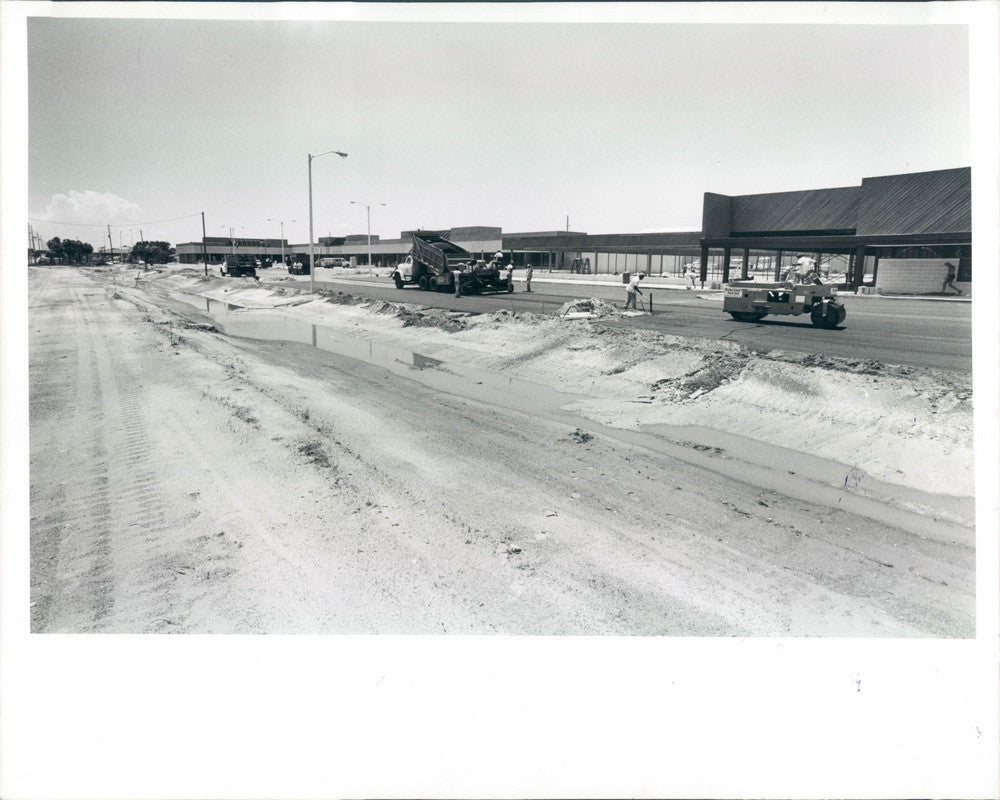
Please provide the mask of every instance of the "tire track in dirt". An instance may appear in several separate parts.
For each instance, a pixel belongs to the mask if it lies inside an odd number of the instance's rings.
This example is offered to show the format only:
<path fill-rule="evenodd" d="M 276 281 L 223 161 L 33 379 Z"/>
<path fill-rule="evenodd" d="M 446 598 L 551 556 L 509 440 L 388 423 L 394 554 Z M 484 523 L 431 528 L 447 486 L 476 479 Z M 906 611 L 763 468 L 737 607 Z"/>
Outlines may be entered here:
<path fill-rule="evenodd" d="M 769 494 L 698 467 L 603 436 L 582 447 L 560 423 L 401 383 L 400 377 L 299 349 L 230 339 L 201 329 L 184 330 L 178 347 L 170 313 L 134 304 L 123 291 L 119 311 L 129 319 L 130 351 L 155 343 L 148 357 L 179 385 L 148 385 L 145 399 L 132 401 L 128 388 L 144 382 L 143 371 L 119 369 L 114 419 L 101 441 L 124 454 L 108 490 L 130 508 L 113 510 L 133 541 L 116 540 L 113 553 L 120 562 L 135 544 L 148 557 L 125 563 L 142 578 L 114 588 L 119 598 L 104 629 L 381 632 L 640 633 L 668 635 L 814 634 L 847 635 L 881 625 L 897 635 L 962 631 L 965 619 L 946 617 L 954 592 L 936 583 L 923 620 L 911 584 L 930 584 L 941 575 L 929 559 L 952 556 L 960 576 L 967 555 L 933 543 L 908 561 L 897 561 L 893 549 L 905 550 L 901 536 L 860 530 L 860 551 L 837 528 L 850 515 L 822 521 L 802 502 L 783 500 L 780 509 Z M 169 475 L 184 475 L 187 485 L 169 484 L 167 528 L 142 540 L 144 528 L 156 526 L 164 501 L 155 494 Z M 205 452 L 200 437 L 222 430 L 218 453 Z M 250 449 L 257 454 L 235 474 L 224 470 Z M 755 496 L 770 502 L 773 511 L 754 508 Z M 155 398 L 159 416 L 141 418 Z"/>
<path fill-rule="evenodd" d="M 776 634 L 802 630 L 805 606 L 816 610 L 808 616 L 813 630 L 842 634 L 849 628 L 838 621 L 849 608 L 855 630 L 876 630 L 885 611 L 876 604 L 851 599 L 851 595 L 862 598 L 869 590 L 859 587 L 856 578 L 848 581 L 805 573 L 792 577 L 778 547 L 750 547 L 736 535 L 727 535 L 718 541 L 692 534 L 693 541 L 658 549 L 649 560 L 658 564 L 660 581 L 675 573 L 679 583 L 673 592 L 650 579 L 648 590 L 639 588 L 635 571 L 615 569 L 615 556 L 604 551 L 602 560 L 587 558 L 583 551 L 561 562 L 559 571 L 545 576 L 553 590 L 543 590 L 543 594 L 558 594 L 561 585 L 564 611 L 567 594 L 575 598 L 616 595 L 610 588 L 630 584 L 629 617 L 621 619 L 606 618 L 596 602 L 590 612 L 603 619 L 588 618 L 591 628 L 636 632 L 637 618 L 650 620 L 648 633 L 711 633 L 743 631 L 745 623 Z M 515 430 L 505 429 L 499 439 L 493 436 L 483 418 L 497 415 L 495 410 L 473 408 L 476 404 L 442 396 L 437 399 L 442 417 L 453 423 L 461 422 L 477 431 L 479 450 L 490 453 L 493 460 L 510 450 L 498 472 L 505 475 L 511 497 L 531 496 L 535 487 L 518 485 L 517 475 L 526 466 L 518 461 L 517 450 L 532 445 Z M 632 528 L 600 520 L 601 535 L 616 541 L 642 540 L 632 529 L 656 530 L 657 520 L 644 512 Z M 730 502 L 701 496 L 698 502 L 710 504 L 697 510 L 703 515 L 718 517 L 721 531 L 727 529 L 726 517 L 738 522 L 743 517 L 726 508 Z M 830 540 L 828 557 L 861 575 L 862 571 L 851 565 L 864 560 Z M 407 500 L 425 508 L 431 515 L 442 513 L 436 490 L 429 487 L 432 500 L 423 495 L 410 495 Z M 460 475 L 474 468 L 473 461 L 463 468 L 461 453 L 442 451 L 441 462 L 449 461 L 449 471 Z M 463 517 L 482 527 L 490 519 L 488 509 L 465 507 Z M 923 627 L 912 611 L 905 616 L 917 625 L 901 623 L 897 632 L 917 636 Z M 429 428 L 420 441 L 423 453 L 435 452 L 437 431 Z M 705 474 L 718 485 L 720 498 L 733 491 L 723 476 Z M 726 563 L 742 577 L 731 580 L 717 570 L 718 563 Z M 523 539 L 524 530 L 510 520 L 511 542 Z M 672 464 L 669 458 L 636 451 L 634 456 Z M 501 532 L 487 537 L 489 546 L 503 545 L 506 534 Z M 647 556 L 630 549 L 628 562 L 643 564 Z M 349 376 L 352 384 L 368 380 L 360 367 Z M 260 353 L 269 349 L 255 342 L 241 345 Z M 369 396 L 381 388 L 373 381 L 371 393 L 359 388 L 359 393 Z M 673 464 L 688 473 L 696 468 L 686 464 Z M 784 618 L 778 608 L 797 609 Z M 796 502 L 796 514 L 810 513 Z M 966 626 L 960 621 L 949 630 L 961 630 Z M 950 627 L 934 623 L 934 628 L 947 631 Z M 518 558 L 516 568 L 524 569 L 522 560 Z M 580 583 L 593 584 L 590 591 Z M 718 615 L 725 608 L 725 621 Z M 394 485 L 406 487 L 403 480 Z M 639 596 L 648 593 L 646 602 Z M 708 607 L 704 598 L 712 598 Z"/>
<path fill-rule="evenodd" d="M 68 337 L 63 340 L 76 346 L 75 370 L 71 376 L 65 367 L 59 367 L 45 392 L 54 394 L 55 385 L 65 380 L 73 387 L 72 424 L 65 428 L 48 425 L 49 416 L 39 419 L 32 413 L 32 475 L 41 470 L 42 457 L 63 436 L 62 448 L 69 457 L 61 466 L 77 478 L 73 481 L 57 480 L 43 488 L 32 479 L 32 508 L 55 508 L 43 518 L 32 518 L 32 549 L 40 555 L 37 561 L 33 558 L 33 630 L 88 630 L 107 614 L 109 544 L 107 538 L 107 526 L 110 515 L 108 499 L 107 456 L 101 436 L 99 413 L 103 397 L 91 341 Z M 84 319 L 90 294 L 75 288 L 53 330 L 58 331 L 58 323 L 75 324 Z M 40 368 L 36 362 L 31 372 L 36 375 Z"/>
<path fill-rule="evenodd" d="M 384 536 L 394 524 L 387 520 L 384 477 L 373 465 L 339 439 L 335 425 L 309 419 L 293 389 L 290 393 L 253 379 L 252 359 L 243 359 L 240 343 L 204 330 L 197 324 L 185 331 L 183 345 L 226 374 L 226 380 L 205 389 L 201 394 L 230 416 L 238 434 L 260 439 L 259 429 L 283 431 L 279 444 L 292 458 L 314 462 L 313 469 L 338 505 L 351 507 L 351 526 L 339 525 L 338 538 L 333 541 L 329 531 L 317 530 L 317 536 L 352 554 L 350 569 L 357 573 L 359 562 L 369 564 L 360 580 L 373 586 L 378 595 L 358 602 L 357 575 L 337 590 L 332 587 L 328 566 L 318 571 L 299 553 L 304 545 L 286 506 L 271 508 L 253 504 L 253 515 L 232 515 L 223 522 L 255 531 L 253 536 L 241 538 L 241 544 L 253 539 L 263 543 L 297 572 L 288 582 L 300 587 L 311 586 L 315 596 L 308 604 L 309 612 L 290 624 L 303 630 L 332 629 L 372 632 L 392 620 L 396 630 L 432 630 L 433 620 L 420 621 L 432 601 L 441 604 L 440 597 L 412 596 L 412 586 L 380 582 L 376 574 L 398 571 L 400 562 L 417 566 L 417 572 L 432 573 L 434 568 L 422 548 L 402 538 L 381 539 L 379 547 L 372 547 L 371 536 Z M 177 440 L 189 438 L 184 423 L 177 419 L 171 427 Z M 205 464 L 209 470 L 215 459 L 200 460 L 193 444 L 189 448 L 192 465 Z M 386 559 L 375 567 L 369 559 Z M 316 597 L 322 598 L 322 608 L 316 608 Z M 224 481 L 235 482 L 230 474 Z M 258 424 L 258 416 L 268 419 Z"/>

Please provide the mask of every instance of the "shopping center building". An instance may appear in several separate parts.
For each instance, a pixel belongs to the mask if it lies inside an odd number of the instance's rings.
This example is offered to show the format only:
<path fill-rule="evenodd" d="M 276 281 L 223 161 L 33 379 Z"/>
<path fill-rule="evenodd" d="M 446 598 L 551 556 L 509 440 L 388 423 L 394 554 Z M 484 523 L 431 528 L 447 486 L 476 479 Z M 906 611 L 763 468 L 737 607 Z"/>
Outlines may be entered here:
<path fill-rule="evenodd" d="M 724 284 L 735 278 L 776 279 L 790 262 L 804 255 L 815 258 L 825 277 L 853 289 L 866 285 L 882 291 L 940 291 L 947 262 L 956 264 L 958 286 L 971 286 L 971 168 L 964 168 L 866 178 L 857 186 L 732 196 L 705 192 L 703 203 L 702 230 L 686 232 L 590 234 L 578 231 L 504 232 L 500 226 L 454 227 L 439 233 L 477 256 L 486 259 L 499 250 L 513 257 L 516 267 L 528 265 L 546 269 L 605 274 L 641 272 L 651 275 L 679 275 L 692 266 L 704 284 Z M 219 263 L 228 255 L 243 255 L 263 261 L 309 262 L 309 243 L 289 243 L 280 239 L 208 237 L 203 241 L 177 244 L 177 258 L 184 263 L 199 263 L 205 254 L 209 263 Z M 411 247 L 410 231 L 392 240 L 363 234 L 340 237 L 320 237 L 313 247 L 316 260 L 335 257 L 380 267 L 392 266 L 405 258 Z"/>

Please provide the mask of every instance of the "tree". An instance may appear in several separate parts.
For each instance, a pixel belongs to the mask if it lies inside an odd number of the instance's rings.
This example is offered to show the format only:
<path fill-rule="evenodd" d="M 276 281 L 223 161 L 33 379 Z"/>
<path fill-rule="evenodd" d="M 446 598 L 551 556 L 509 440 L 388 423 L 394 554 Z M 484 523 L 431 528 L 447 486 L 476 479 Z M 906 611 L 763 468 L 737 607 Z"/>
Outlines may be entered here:
<path fill-rule="evenodd" d="M 64 255 L 62 240 L 58 237 L 49 240 L 46 244 L 48 250 L 52 257 L 61 259 Z"/>
<path fill-rule="evenodd" d="M 168 242 L 158 241 L 135 242 L 132 249 L 132 259 L 144 261 L 151 264 L 166 263 L 172 260 L 175 250 Z"/>
<path fill-rule="evenodd" d="M 77 240 L 62 240 L 62 247 L 64 258 L 70 263 L 78 264 L 86 261 L 93 252 L 93 247 L 91 244 Z"/>
<path fill-rule="evenodd" d="M 93 253 L 93 245 L 77 240 L 62 240 L 57 236 L 47 242 L 48 249 L 52 256 L 59 259 L 64 263 L 79 263 L 89 260 L 89 256 Z"/>

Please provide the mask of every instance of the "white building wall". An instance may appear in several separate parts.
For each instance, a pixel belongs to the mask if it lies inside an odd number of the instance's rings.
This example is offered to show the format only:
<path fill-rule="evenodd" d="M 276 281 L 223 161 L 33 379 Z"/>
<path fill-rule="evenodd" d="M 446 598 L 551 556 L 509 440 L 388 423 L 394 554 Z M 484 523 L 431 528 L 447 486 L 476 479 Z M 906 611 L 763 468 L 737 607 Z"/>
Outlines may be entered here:
<path fill-rule="evenodd" d="M 952 259 L 880 259 L 878 263 L 876 283 L 876 290 L 882 293 L 907 294 L 938 294 L 942 292 L 948 269 L 945 265 L 949 261 L 957 266 L 958 258 Z M 959 284 L 955 284 L 967 294 L 971 284 Z M 949 288 L 946 293 L 952 293 Z"/>

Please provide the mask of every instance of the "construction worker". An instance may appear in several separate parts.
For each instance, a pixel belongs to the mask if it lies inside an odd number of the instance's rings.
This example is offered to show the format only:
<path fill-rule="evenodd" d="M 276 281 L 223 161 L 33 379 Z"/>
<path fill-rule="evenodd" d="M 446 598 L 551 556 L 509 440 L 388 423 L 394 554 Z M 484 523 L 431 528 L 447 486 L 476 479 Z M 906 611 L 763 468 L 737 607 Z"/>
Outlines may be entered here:
<path fill-rule="evenodd" d="M 942 290 L 944 294 L 946 289 L 950 288 L 959 295 L 963 295 L 962 290 L 957 287 L 954 282 L 957 275 L 957 269 L 955 264 L 951 262 L 946 262 L 945 266 L 947 271 Z"/>
<path fill-rule="evenodd" d="M 639 288 L 639 283 L 644 277 L 643 272 L 632 276 L 626 288 L 627 300 L 626 298 L 625 310 L 631 309 L 636 310 L 636 294 L 643 294 Z"/>
<path fill-rule="evenodd" d="M 455 297 L 461 297 L 461 271 L 457 269 L 453 271 L 453 275 L 454 287 L 455 291 L 454 293 Z"/>
<path fill-rule="evenodd" d="M 526 292 L 531 292 L 531 282 L 533 274 L 533 268 L 530 262 L 526 264 L 525 276 Z"/>
<path fill-rule="evenodd" d="M 693 264 L 689 263 L 686 267 L 684 274 L 686 281 L 686 291 L 695 288 L 696 274 Z"/>

